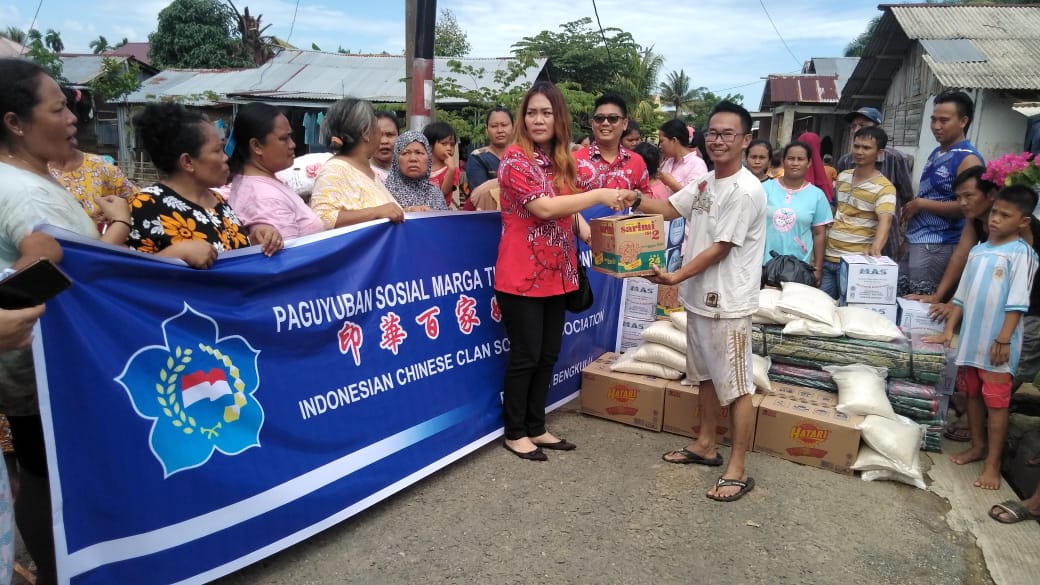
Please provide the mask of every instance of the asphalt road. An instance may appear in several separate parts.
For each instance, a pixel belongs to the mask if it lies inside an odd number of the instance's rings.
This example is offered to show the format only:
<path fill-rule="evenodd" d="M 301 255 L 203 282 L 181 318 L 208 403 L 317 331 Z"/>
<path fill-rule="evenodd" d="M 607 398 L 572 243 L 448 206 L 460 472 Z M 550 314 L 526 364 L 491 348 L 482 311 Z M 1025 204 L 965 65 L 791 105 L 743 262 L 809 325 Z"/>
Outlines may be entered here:
<path fill-rule="evenodd" d="M 550 462 L 522 462 L 495 442 L 383 502 L 306 541 L 216 582 L 222 585 L 395 584 L 692 584 L 978 584 L 992 584 L 972 535 L 951 530 L 944 520 L 946 501 L 926 491 L 884 482 L 870 482 L 751 453 L 748 467 L 757 487 L 738 503 L 719 503 L 703 496 L 720 469 L 669 464 L 659 459 L 662 452 L 685 445 L 686 438 L 630 427 L 580 414 L 576 400 L 550 415 L 550 430 L 578 444 L 576 452 L 549 452 Z"/>

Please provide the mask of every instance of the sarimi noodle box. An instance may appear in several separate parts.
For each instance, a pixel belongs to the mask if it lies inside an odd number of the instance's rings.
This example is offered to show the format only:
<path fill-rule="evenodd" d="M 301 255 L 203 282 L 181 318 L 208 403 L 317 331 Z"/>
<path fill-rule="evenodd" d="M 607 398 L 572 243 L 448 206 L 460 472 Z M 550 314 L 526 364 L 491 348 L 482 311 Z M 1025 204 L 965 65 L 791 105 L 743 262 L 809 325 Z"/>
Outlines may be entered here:
<path fill-rule="evenodd" d="M 816 390 L 774 383 L 772 394 L 763 400 L 759 409 L 753 450 L 803 464 L 822 468 L 844 474 L 852 474 L 850 467 L 856 459 L 860 443 L 860 426 L 864 417 L 844 415 L 836 410 L 837 395 Z"/>
<path fill-rule="evenodd" d="M 668 380 L 656 377 L 614 372 L 609 367 L 618 359 L 618 353 L 605 353 L 583 370 L 580 396 L 582 412 L 595 416 L 659 432 L 662 428 L 665 388 Z"/>
<path fill-rule="evenodd" d="M 662 215 L 632 214 L 597 218 L 590 221 L 591 234 L 592 268 L 597 271 L 617 277 L 642 276 L 653 274 L 652 266 L 657 265 L 666 270 L 665 253 L 667 236 Z"/>

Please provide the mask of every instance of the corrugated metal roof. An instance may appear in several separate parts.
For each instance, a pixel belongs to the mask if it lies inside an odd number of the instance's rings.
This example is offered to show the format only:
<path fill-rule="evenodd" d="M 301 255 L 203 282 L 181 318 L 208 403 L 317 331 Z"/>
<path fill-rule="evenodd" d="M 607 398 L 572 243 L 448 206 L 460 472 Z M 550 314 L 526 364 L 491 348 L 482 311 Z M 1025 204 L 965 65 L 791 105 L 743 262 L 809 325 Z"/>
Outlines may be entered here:
<path fill-rule="evenodd" d="M 86 85 L 92 81 L 101 71 L 104 57 L 114 59 L 118 62 L 124 62 L 128 57 L 118 57 L 95 55 L 79 55 L 61 54 L 62 68 L 62 76 L 66 79 L 73 85 Z"/>
<path fill-rule="evenodd" d="M 1040 116 L 1040 102 L 1020 102 L 1022 103 L 1017 103 L 1011 108 L 1015 111 L 1027 117 Z"/>
<path fill-rule="evenodd" d="M 924 58 L 940 82 L 945 86 L 996 89 L 1040 89 L 1040 6 L 958 6 L 936 5 L 912 6 L 894 5 L 889 8 L 908 39 L 920 41 L 926 52 Z M 978 54 L 972 59 L 965 51 L 964 40 L 968 40 Z M 961 43 L 942 43 L 935 40 L 961 40 Z"/>
<path fill-rule="evenodd" d="M 891 11 L 908 37 L 912 39 L 1036 39 L 1040 34 L 1040 7 L 1019 5 L 998 5 L 982 6 L 929 4 L 925 5 L 895 5 L 883 6 Z"/>
<path fill-rule="evenodd" d="M 839 96 L 837 85 L 837 75 L 828 76 L 818 75 L 800 75 L 782 76 L 770 75 L 766 81 L 769 104 L 790 103 L 815 103 L 832 104 L 837 103 Z"/>
<path fill-rule="evenodd" d="M 282 100 L 333 101 L 347 95 L 359 97 L 376 102 L 403 102 L 405 98 L 405 60 L 403 56 L 383 55 L 350 55 L 286 49 L 262 67 L 239 70 L 166 70 L 147 80 L 140 89 L 127 97 L 128 103 L 141 103 L 167 98 L 215 94 L 219 100 L 238 101 L 251 97 Z M 438 78 L 454 77 L 460 86 L 478 90 L 480 85 L 493 85 L 495 74 L 508 68 L 514 59 L 458 59 L 462 64 L 483 71 L 483 76 L 451 75 L 446 59 L 437 58 L 434 67 Z M 524 86 L 532 84 L 545 65 L 546 59 L 539 59 L 514 84 Z M 437 99 L 441 103 L 462 102 L 458 99 Z M 195 103 L 207 103 L 206 98 Z"/>
<path fill-rule="evenodd" d="M 919 41 L 927 54 L 937 63 L 982 62 L 986 61 L 986 56 L 968 39 L 920 39 Z"/>
<path fill-rule="evenodd" d="M 847 58 L 820 58 L 816 57 L 811 59 L 813 71 L 811 73 L 818 75 L 830 76 L 837 75 L 837 87 L 840 92 L 855 69 L 859 59 L 855 57 Z"/>

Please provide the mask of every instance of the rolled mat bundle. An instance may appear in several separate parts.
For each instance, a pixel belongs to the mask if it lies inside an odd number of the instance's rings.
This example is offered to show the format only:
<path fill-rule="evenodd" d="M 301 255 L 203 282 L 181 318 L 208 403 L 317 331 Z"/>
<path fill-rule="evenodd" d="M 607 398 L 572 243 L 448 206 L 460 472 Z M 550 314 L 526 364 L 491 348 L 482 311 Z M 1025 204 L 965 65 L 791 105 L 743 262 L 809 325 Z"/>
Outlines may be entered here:
<path fill-rule="evenodd" d="M 907 417 L 923 425 L 927 425 L 927 429 L 922 441 L 922 448 L 927 451 L 941 452 L 942 433 L 949 397 L 938 393 L 934 385 L 917 383 L 903 379 L 890 379 L 887 383 L 886 391 L 893 409 L 896 413 Z"/>
<path fill-rule="evenodd" d="M 752 344 L 752 353 L 762 356 L 767 356 L 767 348 L 765 342 L 765 336 L 764 325 L 756 324 L 752 326 L 751 342 Z"/>
<path fill-rule="evenodd" d="M 942 374 L 946 359 L 946 349 L 942 344 L 926 343 L 922 339 L 925 334 L 914 332 L 910 337 L 913 380 L 933 384 L 937 382 Z"/>
<path fill-rule="evenodd" d="M 774 362 L 770 367 L 768 376 L 771 381 L 820 390 L 837 394 L 838 388 L 830 373 L 821 370 L 776 363 Z"/>
<path fill-rule="evenodd" d="M 845 337 L 835 338 L 783 335 L 780 327 L 764 325 L 763 330 L 766 349 L 774 364 L 778 362 L 801 367 L 818 368 L 829 365 L 848 365 L 856 363 L 869 364 L 873 366 L 887 368 L 889 378 L 909 378 L 911 370 L 910 344 L 906 339 L 888 342 L 860 340 Z"/>

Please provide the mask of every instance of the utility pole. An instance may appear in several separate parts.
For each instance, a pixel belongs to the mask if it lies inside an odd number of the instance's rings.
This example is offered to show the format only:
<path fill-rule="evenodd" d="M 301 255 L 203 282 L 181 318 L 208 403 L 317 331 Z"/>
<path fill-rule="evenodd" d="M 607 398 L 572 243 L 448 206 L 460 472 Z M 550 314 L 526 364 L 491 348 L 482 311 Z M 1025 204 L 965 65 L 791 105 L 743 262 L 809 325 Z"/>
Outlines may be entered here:
<path fill-rule="evenodd" d="M 415 2 L 416 6 L 414 24 L 414 56 L 411 66 L 411 75 L 409 109 L 409 129 L 420 130 L 432 121 L 434 106 L 434 88 L 433 84 L 434 62 L 434 45 L 436 14 L 436 0 L 409 0 Z"/>
<path fill-rule="evenodd" d="M 413 65 L 415 54 L 415 32 L 416 28 L 417 0 L 405 0 L 405 20 L 406 28 L 405 67 L 404 78 L 406 86 L 404 107 L 405 113 L 405 122 L 407 123 L 410 117 L 413 95 Z"/>

